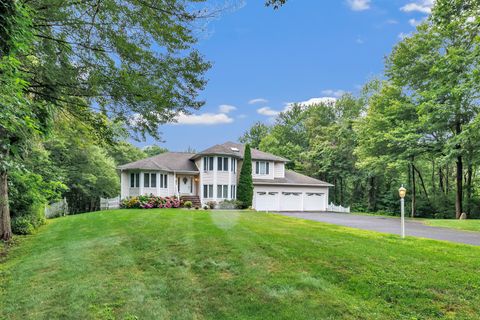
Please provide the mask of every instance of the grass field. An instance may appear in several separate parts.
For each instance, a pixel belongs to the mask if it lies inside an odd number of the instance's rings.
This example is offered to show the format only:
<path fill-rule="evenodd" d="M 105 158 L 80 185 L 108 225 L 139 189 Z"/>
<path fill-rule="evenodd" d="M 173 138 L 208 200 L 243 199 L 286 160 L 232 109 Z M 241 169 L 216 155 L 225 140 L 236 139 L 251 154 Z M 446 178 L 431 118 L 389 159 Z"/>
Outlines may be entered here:
<path fill-rule="evenodd" d="M 421 239 L 408 238 L 403 241 L 394 236 L 362 231 L 285 217 L 249 212 L 209 212 L 159 209 L 155 210 L 114 210 L 55 219 L 33 236 L 21 238 L 0 264 L 0 319 L 285 319 L 480 319 L 480 248 Z"/>
<path fill-rule="evenodd" d="M 477 220 L 465 220 L 445 219 L 428 219 L 430 220 L 425 220 L 425 224 L 432 226 L 441 227 L 451 228 L 470 231 L 476 231 L 480 232 L 480 220 L 476 219 Z"/>

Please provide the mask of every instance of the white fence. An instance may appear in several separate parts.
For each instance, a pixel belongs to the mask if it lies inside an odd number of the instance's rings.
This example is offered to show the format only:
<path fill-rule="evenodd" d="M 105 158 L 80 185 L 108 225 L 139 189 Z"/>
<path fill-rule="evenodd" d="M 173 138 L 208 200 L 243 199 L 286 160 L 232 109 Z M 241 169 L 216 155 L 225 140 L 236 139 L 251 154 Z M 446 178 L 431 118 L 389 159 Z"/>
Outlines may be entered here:
<path fill-rule="evenodd" d="M 45 206 L 45 210 L 44 210 L 46 219 L 47 218 L 53 218 L 67 215 L 68 213 L 68 204 L 66 200 L 66 198 L 64 198 L 64 199 L 58 202 Z"/>
<path fill-rule="evenodd" d="M 327 211 L 330 212 L 346 213 L 350 213 L 350 207 L 346 207 L 346 208 L 339 205 L 340 206 L 337 206 L 332 203 L 330 203 L 327 208 Z"/>
<path fill-rule="evenodd" d="M 100 210 L 116 209 L 120 208 L 120 196 L 117 197 L 108 199 L 102 198 L 100 198 Z"/>

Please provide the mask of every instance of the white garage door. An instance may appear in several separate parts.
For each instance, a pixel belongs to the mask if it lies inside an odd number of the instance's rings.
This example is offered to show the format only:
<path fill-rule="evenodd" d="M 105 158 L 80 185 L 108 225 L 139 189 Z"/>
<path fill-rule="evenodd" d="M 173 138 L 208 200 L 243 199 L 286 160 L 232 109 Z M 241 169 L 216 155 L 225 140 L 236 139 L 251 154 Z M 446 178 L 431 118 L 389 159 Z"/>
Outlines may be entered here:
<path fill-rule="evenodd" d="M 302 192 L 283 192 L 281 193 L 280 204 L 280 210 L 283 211 L 301 211 L 302 209 L 302 196 L 303 196 Z"/>
<path fill-rule="evenodd" d="M 277 211 L 278 209 L 278 201 L 279 193 L 277 192 L 256 192 L 255 196 L 256 198 L 255 209 L 258 211 Z"/>
<path fill-rule="evenodd" d="M 305 192 L 304 195 L 304 210 L 307 211 L 324 211 L 326 210 L 325 201 L 325 194 L 321 193 L 311 192 Z"/>

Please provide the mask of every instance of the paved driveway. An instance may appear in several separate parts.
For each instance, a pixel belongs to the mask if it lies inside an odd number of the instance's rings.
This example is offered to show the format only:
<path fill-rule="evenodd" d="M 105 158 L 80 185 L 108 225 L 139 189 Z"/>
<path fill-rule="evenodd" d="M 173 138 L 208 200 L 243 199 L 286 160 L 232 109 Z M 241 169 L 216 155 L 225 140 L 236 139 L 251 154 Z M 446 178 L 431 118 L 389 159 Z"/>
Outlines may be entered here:
<path fill-rule="evenodd" d="M 361 229 L 400 235 L 400 219 L 392 217 L 380 216 L 369 216 L 349 214 L 339 213 L 311 213 L 313 212 L 303 213 L 280 212 L 276 214 L 304 219 L 329 223 L 344 226 Z M 453 229 L 427 226 L 420 222 L 406 219 L 405 226 L 407 236 L 413 236 L 454 242 L 473 245 L 480 246 L 480 233 L 474 232 L 454 230 Z"/>

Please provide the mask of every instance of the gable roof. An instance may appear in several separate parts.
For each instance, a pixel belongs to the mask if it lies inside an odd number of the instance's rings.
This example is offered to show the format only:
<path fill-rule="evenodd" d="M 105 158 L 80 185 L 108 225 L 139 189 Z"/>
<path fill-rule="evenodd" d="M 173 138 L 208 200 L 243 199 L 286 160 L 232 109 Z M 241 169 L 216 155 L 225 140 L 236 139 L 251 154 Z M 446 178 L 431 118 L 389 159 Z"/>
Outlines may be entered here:
<path fill-rule="evenodd" d="M 301 174 L 290 170 L 285 170 L 285 178 L 265 179 L 253 179 L 253 185 L 291 185 L 312 186 L 324 186 L 329 187 L 333 186 L 332 184 L 310 177 Z"/>
<path fill-rule="evenodd" d="M 191 159 L 194 155 L 193 153 L 179 152 L 167 152 L 155 156 L 140 160 L 130 163 L 118 166 L 118 169 L 122 170 L 131 169 L 161 170 L 166 171 L 193 172 L 198 172 L 198 169 L 195 164 Z"/>
<path fill-rule="evenodd" d="M 244 144 L 237 143 L 231 142 L 227 142 L 222 144 L 218 144 L 212 147 L 206 149 L 194 155 L 191 159 L 195 159 L 203 155 L 222 155 L 233 156 L 242 159 L 244 154 L 245 146 Z M 251 148 L 252 159 L 257 160 L 265 160 L 283 162 L 289 162 L 288 159 L 255 149 Z"/>

